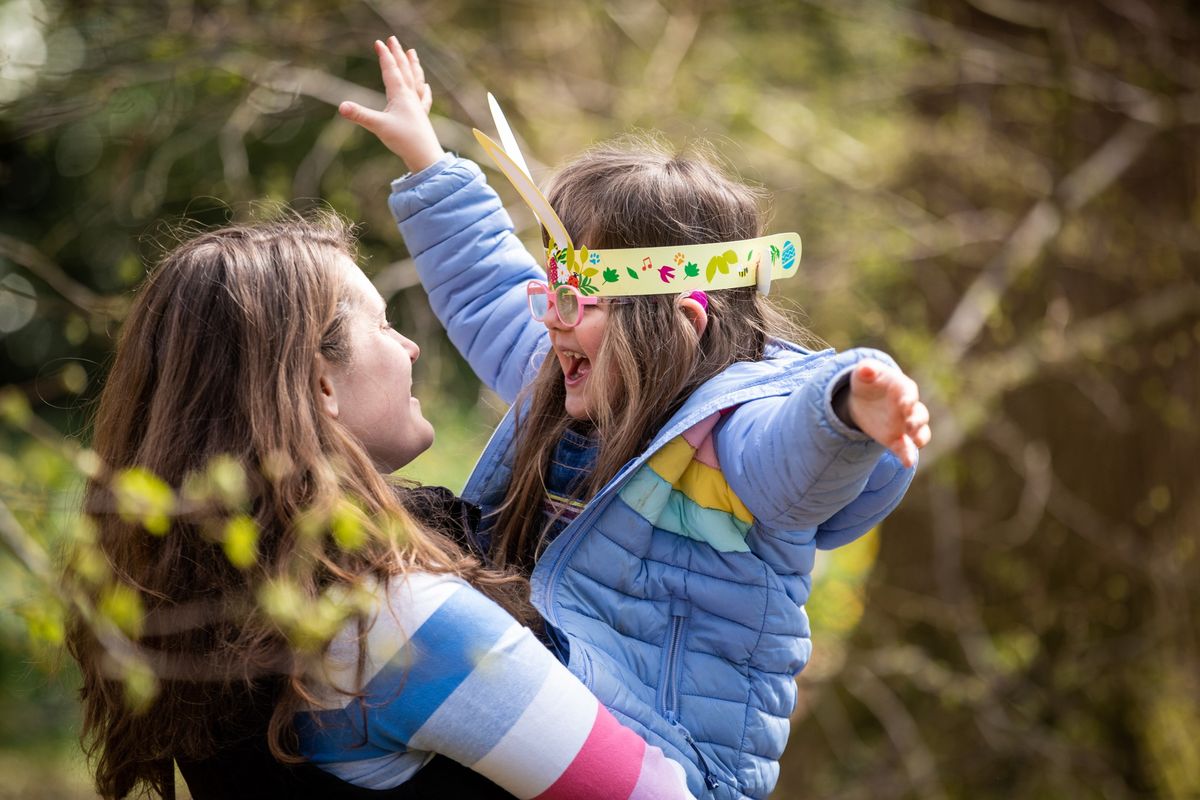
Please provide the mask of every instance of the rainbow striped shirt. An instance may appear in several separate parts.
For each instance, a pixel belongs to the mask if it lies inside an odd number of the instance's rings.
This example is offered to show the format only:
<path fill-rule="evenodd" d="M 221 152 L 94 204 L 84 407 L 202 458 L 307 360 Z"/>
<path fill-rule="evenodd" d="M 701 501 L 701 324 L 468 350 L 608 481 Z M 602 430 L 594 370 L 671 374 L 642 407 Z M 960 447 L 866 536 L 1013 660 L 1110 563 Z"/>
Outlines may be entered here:
<path fill-rule="evenodd" d="M 296 717 L 302 752 L 320 767 L 355 785 L 379 789 L 395 787 L 411 777 L 437 752 L 479 772 L 514 795 L 524 798 L 690 798 L 682 768 L 621 724 L 533 636 L 502 609 L 459 578 L 417 572 L 392 580 L 375 593 L 377 605 L 365 642 L 366 656 L 359 673 L 358 625 L 350 625 L 334 639 L 319 671 L 309 681 L 318 703 Z M 358 697 L 337 690 L 358 688 L 361 674 L 362 688 Z"/>

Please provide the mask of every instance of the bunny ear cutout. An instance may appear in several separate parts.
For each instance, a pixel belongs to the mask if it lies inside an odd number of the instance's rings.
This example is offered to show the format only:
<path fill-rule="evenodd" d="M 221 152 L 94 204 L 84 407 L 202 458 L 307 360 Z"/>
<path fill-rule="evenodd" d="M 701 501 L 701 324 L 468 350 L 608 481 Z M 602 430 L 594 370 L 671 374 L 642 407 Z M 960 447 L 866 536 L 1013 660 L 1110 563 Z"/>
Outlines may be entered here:
<path fill-rule="evenodd" d="M 498 103 L 490 92 L 486 96 L 503 145 L 499 144 L 477 129 L 473 129 L 475 137 L 500 169 L 508 178 L 548 232 L 555 246 L 571 250 L 573 246 L 564 226 L 548 201 L 533 181 L 529 170 L 510 127 Z"/>
<path fill-rule="evenodd" d="M 501 171 L 505 174 L 545 228 L 556 246 L 569 249 L 573 246 L 565 227 L 548 201 L 530 178 L 504 149 L 504 148 L 478 129 L 472 129 L 476 138 Z"/>
<path fill-rule="evenodd" d="M 492 93 L 488 92 L 487 97 L 489 106 L 503 149 L 523 172 L 532 180 L 532 174 L 525 161 L 513 133 L 501 108 Z"/>

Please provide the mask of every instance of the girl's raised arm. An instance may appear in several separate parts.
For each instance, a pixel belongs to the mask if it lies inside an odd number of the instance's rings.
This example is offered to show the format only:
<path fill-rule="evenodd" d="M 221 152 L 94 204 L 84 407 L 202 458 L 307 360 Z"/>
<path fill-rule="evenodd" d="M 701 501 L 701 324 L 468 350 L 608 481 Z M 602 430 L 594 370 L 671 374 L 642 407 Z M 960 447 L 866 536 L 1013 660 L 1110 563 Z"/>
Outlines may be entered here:
<path fill-rule="evenodd" d="M 525 286 L 529 280 L 544 280 L 545 275 L 514 233 L 511 219 L 475 164 L 444 153 L 427 115 L 432 97 L 415 51 L 405 52 L 393 36 L 387 43 L 374 43 L 388 100 L 383 111 L 375 111 L 351 102 L 341 103 L 339 113 L 376 135 L 382 143 L 404 160 L 410 174 L 393 183 L 390 207 L 404 237 L 433 308 L 453 342 L 482 380 L 510 404 L 526 381 L 533 375 L 548 347 L 545 326 L 533 321 L 527 311 Z"/>

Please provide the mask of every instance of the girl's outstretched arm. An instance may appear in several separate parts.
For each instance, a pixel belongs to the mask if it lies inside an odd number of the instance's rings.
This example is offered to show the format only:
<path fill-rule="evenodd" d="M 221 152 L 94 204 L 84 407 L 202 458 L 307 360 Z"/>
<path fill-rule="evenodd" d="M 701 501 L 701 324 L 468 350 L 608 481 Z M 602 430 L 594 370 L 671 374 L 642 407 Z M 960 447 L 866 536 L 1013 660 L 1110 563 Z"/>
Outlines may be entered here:
<path fill-rule="evenodd" d="M 445 575 L 414 573 L 392 579 L 365 642 L 365 659 L 360 666 L 357 625 L 333 640 L 319 680 L 313 680 L 319 705 L 296 718 L 303 753 L 325 770 L 360 786 L 389 789 L 416 774 L 430 752 L 440 753 L 482 774 L 518 798 L 691 799 L 683 768 L 617 721 L 575 677 L 530 633 L 497 605 L 459 579 Z M 361 694 L 336 692 L 357 688 L 364 679 Z"/>
<path fill-rule="evenodd" d="M 916 386 L 881 352 L 856 348 L 831 357 L 805 374 L 791 394 L 749 402 L 737 408 L 717 436 L 717 453 L 729 486 L 761 523 L 776 530 L 806 530 L 832 522 L 830 541 L 860 534 L 894 507 L 910 483 L 918 449 L 929 440 L 928 413 L 917 397 Z"/>
<path fill-rule="evenodd" d="M 374 43 L 389 101 L 381 112 L 348 102 L 340 104 L 340 113 L 373 133 L 406 163 L 410 174 L 393 183 L 390 205 L 433 308 L 453 342 L 482 380 L 510 404 L 548 349 L 546 329 L 528 314 L 525 283 L 546 277 L 514 233 L 511 219 L 475 164 L 444 153 L 429 121 L 430 91 L 415 51 L 405 52 L 393 36 L 387 43 Z"/>

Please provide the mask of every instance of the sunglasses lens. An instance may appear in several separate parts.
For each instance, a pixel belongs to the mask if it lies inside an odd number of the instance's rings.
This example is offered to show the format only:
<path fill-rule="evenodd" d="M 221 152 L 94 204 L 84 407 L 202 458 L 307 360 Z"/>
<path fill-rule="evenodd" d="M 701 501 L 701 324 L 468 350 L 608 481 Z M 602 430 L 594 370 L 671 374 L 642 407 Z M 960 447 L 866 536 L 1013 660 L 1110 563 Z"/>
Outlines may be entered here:
<path fill-rule="evenodd" d="M 528 291 L 528 299 L 530 312 L 533 318 L 537 321 L 541 321 L 545 319 L 549 306 L 548 295 L 545 287 L 541 286 L 531 286 Z"/>
<path fill-rule="evenodd" d="M 572 327 L 578 323 L 581 310 L 577 295 L 569 286 L 565 285 L 557 288 L 555 298 L 557 312 L 563 324 Z"/>

